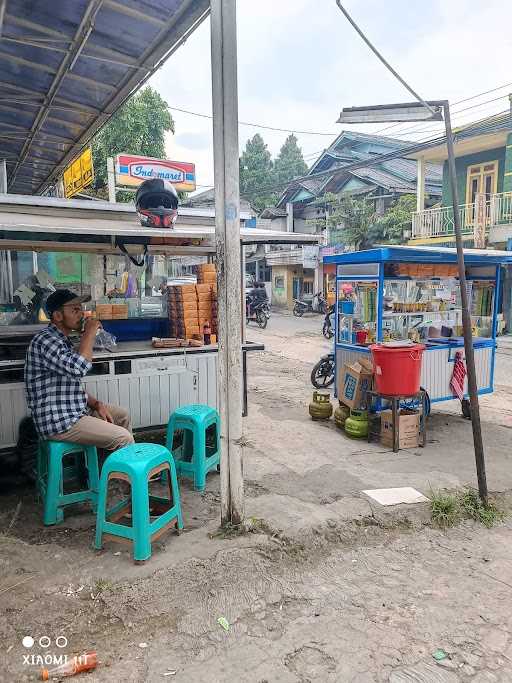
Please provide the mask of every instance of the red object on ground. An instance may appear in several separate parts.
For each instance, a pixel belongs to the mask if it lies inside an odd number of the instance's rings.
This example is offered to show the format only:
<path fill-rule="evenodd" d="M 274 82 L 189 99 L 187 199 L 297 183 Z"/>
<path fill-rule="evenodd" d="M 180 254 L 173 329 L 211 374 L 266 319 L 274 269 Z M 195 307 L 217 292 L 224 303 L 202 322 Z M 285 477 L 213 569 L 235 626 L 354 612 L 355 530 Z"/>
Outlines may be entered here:
<path fill-rule="evenodd" d="M 450 386 L 455 396 L 456 396 L 462 401 L 464 397 L 464 385 L 467 372 L 463 359 L 463 354 L 459 350 L 455 355 L 455 359 Z"/>
<path fill-rule="evenodd" d="M 425 349 L 424 345 L 418 344 L 402 347 L 387 347 L 380 344 L 375 344 L 370 347 L 373 359 L 376 389 L 378 393 L 389 396 L 412 396 L 420 390 L 420 384 L 422 361 L 422 356 Z"/>

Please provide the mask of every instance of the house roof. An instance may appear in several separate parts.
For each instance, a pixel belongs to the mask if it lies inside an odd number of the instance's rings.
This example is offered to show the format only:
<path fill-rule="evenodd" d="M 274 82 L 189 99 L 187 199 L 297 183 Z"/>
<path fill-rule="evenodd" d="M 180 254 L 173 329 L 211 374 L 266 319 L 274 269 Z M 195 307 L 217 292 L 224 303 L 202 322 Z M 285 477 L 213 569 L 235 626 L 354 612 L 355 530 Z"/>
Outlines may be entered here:
<path fill-rule="evenodd" d="M 31 0 L 0 0 L 0 82 L 2 95 L 0 106 L 0 157 L 7 160 L 9 192 L 27 194 L 40 192 L 57 179 L 95 133 L 137 88 L 141 86 L 208 14 L 209 0 L 80 0 L 52 2 L 35 2 Z"/>
<path fill-rule="evenodd" d="M 211 207 L 215 206 L 215 188 L 211 188 L 190 196 L 182 203 L 182 206 L 187 207 Z M 241 198 L 240 201 L 240 211 L 251 212 L 251 207 L 249 202 Z"/>
<path fill-rule="evenodd" d="M 512 130 L 512 113 L 506 113 L 486 118 L 467 125 L 454 129 L 454 151 L 456 157 L 504 146 L 507 142 L 508 135 Z M 433 141 L 420 144 L 415 148 L 413 153 L 408 154 L 408 158 L 415 159 L 421 158 L 438 163 L 444 161 L 448 156 L 445 135 Z"/>
<path fill-rule="evenodd" d="M 343 131 L 320 156 L 310 169 L 308 174 L 322 173 L 332 170 L 332 175 L 319 178 L 302 178 L 289 184 L 276 204 L 280 208 L 290 201 L 309 201 L 328 191 L 341 191 L 348 179 L 353 176 L 368 184 L 368 192 L 380 186 L 387 191 L 401 193 L 412 193 L 416 192 L 417 167 L 415 161 L 401 157 L 378 162 L 378 156 L 384 154 L 386 148 L 391 152 L 403 149 L 404 141 L 377 135 L 362 133 L 353 133 Z M 440 196 L 442 189 L 442 167 L 435 164 L 428 164 L 426 170 L 426 190 L 428 194 Z M 351 169 L 344 168 L 358 161 L 371 161 L 372 165 Z M 357 192 L 365 192 L 364 188 Z M 308 194 L 303 194 L 305 189 Z"/>

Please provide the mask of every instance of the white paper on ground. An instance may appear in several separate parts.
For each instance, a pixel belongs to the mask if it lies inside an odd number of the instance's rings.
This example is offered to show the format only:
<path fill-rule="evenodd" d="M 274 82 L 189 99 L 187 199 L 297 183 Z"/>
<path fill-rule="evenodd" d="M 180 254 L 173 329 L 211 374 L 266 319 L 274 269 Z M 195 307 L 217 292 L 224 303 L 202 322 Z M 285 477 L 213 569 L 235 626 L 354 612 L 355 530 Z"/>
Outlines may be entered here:
<path fill-rule="evenodd" d="M 400 504 L 410 504 L 423 502 L 427 502 L 429 499 L 412 487 L 401 487 L 399 488 L 393 488 L 369 490 L 363 490 L 362 492 L 383 506 L 388 506 Z"/>

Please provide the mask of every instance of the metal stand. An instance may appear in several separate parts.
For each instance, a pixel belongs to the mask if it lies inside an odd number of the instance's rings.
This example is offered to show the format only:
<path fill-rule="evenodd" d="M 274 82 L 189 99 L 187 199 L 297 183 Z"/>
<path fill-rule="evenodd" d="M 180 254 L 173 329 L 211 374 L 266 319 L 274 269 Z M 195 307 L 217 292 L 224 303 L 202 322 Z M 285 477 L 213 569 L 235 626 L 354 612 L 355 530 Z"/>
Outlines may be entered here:
<path fill-rule="evenodd" d="M 427 442 L 426 425 L 426 393 L 423 389 L 417 393 L 412 395 L 402 396 L 390 396 L 371 391 L 366 391 L 366 399 L 368 414 L 368 442 L 372 441 L 374 437 L 380 438 L 381 433 L 380 426 L 381 422 L 379 413 L 382 411 L 382 401 L 388 401 L 392 410 L 393 424 L 393 452 L 398 452 L 400 440 L 399 423 L 399 417 L 401 405 L 405 402 L 417 404 L 420 406 L 420 429 L 419 427 L 420 440 L 419 445 L 424 448 Z M 376 405 L 374 410 L 374 401 Z"/>

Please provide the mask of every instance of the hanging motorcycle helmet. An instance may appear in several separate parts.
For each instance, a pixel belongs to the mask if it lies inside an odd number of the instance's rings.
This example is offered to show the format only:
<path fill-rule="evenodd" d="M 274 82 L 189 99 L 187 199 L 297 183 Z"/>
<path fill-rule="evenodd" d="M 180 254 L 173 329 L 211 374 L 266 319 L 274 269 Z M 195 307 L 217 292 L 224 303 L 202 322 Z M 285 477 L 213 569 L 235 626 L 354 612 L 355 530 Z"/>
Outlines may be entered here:
<path fill-rule="evenodd" d="M 168 228 L 173 226 L 177 218 L 177 211 L 179 202 L 177 192 L 170 182 L 157 178 L 153 178 L 145 181 L 141 184 L 137 190 L 135 200 L 136 210 L 140 218 L 142 225 L 150 227 L 161 228 Z"/>

